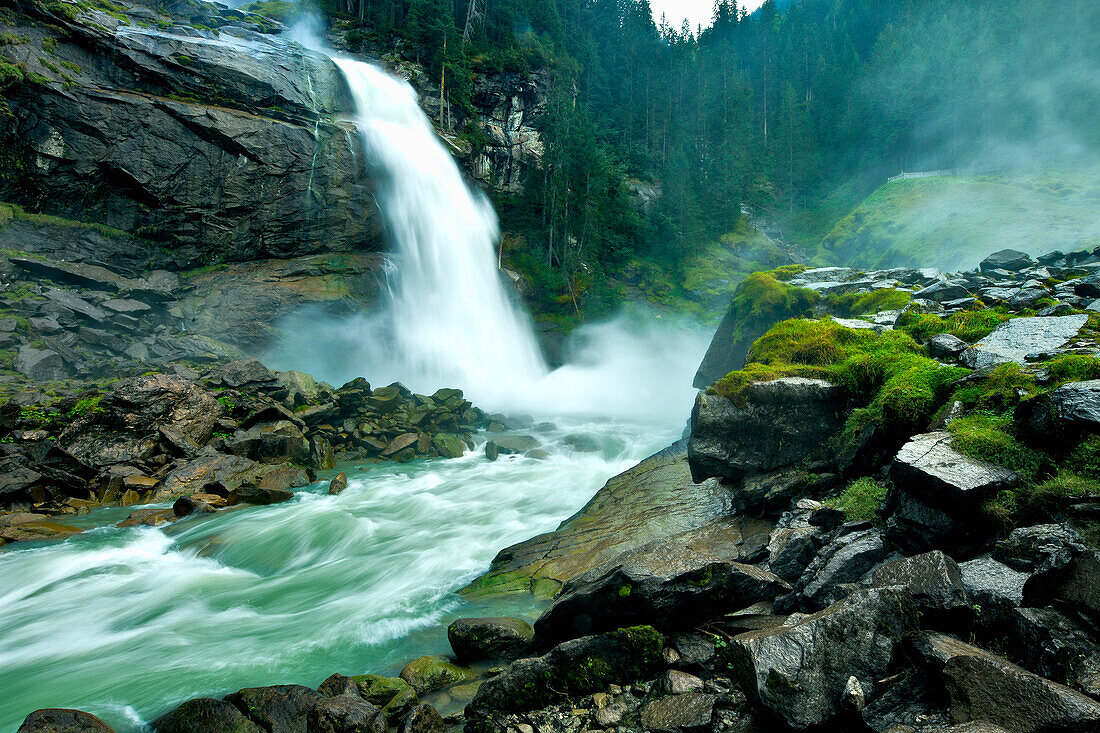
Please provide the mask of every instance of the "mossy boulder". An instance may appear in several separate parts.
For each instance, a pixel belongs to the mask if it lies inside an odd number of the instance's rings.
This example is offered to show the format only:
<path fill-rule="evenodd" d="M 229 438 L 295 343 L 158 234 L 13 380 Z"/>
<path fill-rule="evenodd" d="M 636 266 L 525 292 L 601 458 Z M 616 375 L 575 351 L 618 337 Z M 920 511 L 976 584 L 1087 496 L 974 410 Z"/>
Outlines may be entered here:
<path fill-rule="evenodd" d="M 647 677 L 656 672 L 661 662 L 664 637 L 650 626 L 621 629 L 605 634 L 577 639 L 561 644 L 542 657 L 523 659 L 513 663 L 501 674 L 484 682 L 466 709 L 467 731 L 471 733 L 488 733 L 497 730 L 497 723 L 504 715 L 538 709 L 561 701 L 563 697 L 574 698 L 602 691 L 610 684 L 627 684 Z"/>
<path fill-rule="evenodd" d="M 263 729 L 258 725 L 250 720 L 233 704 L 227 701 L 210 698 L 198 698 L 186 702 L 154 721 L 150 726 L 155 733 L 261 733 Z"/>
<path fill-rule="evenodd" d="M 399 677 L 386 677 L 379 675 L 368 674 L 350 677 L 358 689 L 361 696 L 366 700 L 378 706 L 386 706 L 396 695 L 413 690 L 407 681 Z"/>
<path fill-rule="evenodd" d="M 471 678 L 471 673 L 439 656 L 422 656 L 408 663 L 401 671 L 400 678 L 407 682 L 418 694 L 423 694 L 448 687 Z"/>

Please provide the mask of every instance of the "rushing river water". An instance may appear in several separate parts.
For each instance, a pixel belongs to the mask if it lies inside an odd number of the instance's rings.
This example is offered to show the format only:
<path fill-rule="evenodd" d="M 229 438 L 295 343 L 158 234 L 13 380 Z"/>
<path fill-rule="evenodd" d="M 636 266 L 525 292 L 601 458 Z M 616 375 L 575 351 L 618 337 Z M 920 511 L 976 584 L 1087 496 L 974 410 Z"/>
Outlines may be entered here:
<path fill-rule="evenodd" d="M 331 673 L 395 673 L 405 661 L 423 653 L 447 651 L 444 623 L 461 615 L 510 614 L 531 617 L 538 610 L 527 598 L 484 605 L 467 603 L 453 592 L 485 567 L 499 549 L 553 527 L 585 503 L 605 480 L 678 436 L 681 426 L 634 420 L 557 420 L 557 429 L 532 433 L 553 447 L 565 434 L 590 436 L 603 447 L 596 453 L 574 453 L 558 448 L 547 461 L 511 457 L 491 464 L 478 452 L 458 459 L 375 466 L 349 473 L 349 489 L 334 498 L 315 486 L 285 505 L 235 508 L 210 517 L 190 518 L 168 528 L 98 528 L 62 543 L 0 550 L 0 731 L 14 731 L 27 713 L 39 707 L 77 707 L 99 715 L 120 732 L 133 729 L 183 699 L 257 685 L 284 683 L 316 685 Z"/>

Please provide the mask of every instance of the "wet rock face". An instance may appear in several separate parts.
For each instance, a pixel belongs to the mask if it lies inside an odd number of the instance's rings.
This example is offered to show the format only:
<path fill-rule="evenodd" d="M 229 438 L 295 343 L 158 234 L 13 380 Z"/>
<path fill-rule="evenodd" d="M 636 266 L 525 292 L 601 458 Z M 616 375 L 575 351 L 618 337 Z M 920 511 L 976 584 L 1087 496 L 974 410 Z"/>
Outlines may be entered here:
<path fill-rule="evenodd" d="M 1017 318 L 1000 325 L 988 336 L 962 354 L 961 359 L 964 366 L 973 369 L 983 369 L 1010 362 L 1025 364 L 1029 355 L 1058 349 L 1075 337 L 1088 320 L 1087 315 L 1070 315 L 1029 318 Z"/>
<path fill-rule="evenodd" d="M 186 702 L 153 722 L 150 727 L 157 733 L 261 733 L 262 728 L 250 720 L 230 702 L 211 698 L 198 698 Z"/>
<path fill-rule="evenodd" d="M 455 621 L 447 628 L 448 639 L 453 651 L 460 662 L 468 662 L 480 660 L 514 659 L 530 653 L 535 632 L 531 624 L 516 618 L 468 618 Z"/>
<path fill-rule="evenodd" d="M 819 461 L 828 457 L 828 441 L 824 438 L 841 431 L 848 411 L 842 388 L 823 381 L 793 377 L 757 383 L 746 388 L 740 405 L 721 395 L 698 394 L 692 414 L 689 460 L 694 480 L 699 481 L 711 477 L 733 480 L 811 461 Z"/>
<path fill-rule="evenodd" d="M 85 712 L 69 709 L 43 709 L 32 712 L 24 721 L 16 733 L 113 733 L 112 729 L 97 717 Z"/>
<path fill-rule="evenodd" d="M 672 538 L 623 555 L 612 563 L 610 568 L 593 570 L 566 584 L 558 597 L 535 623 L 536 641 L 541 648 L 575 637 L 608 631 L 624 625 L 651 624 L 661 629 L 688 628 L 708 618 L 761 601 L 773 599 L 790 588 L 786 582 L 769 572 L 715 553 L 695 551 L 683 538 Z"/>
<path fill-rule="evenodd" d="M 103 13 L 80 14 L 75 21 L 26 5 L 68 35 L 57 37 L 56 56 L 79 67 L 75 87 L 64 91 L 60 83 L 15 90 L 7 97 L 13 117 L 0 136 L 0 142 L 23 166 L 23 180 L 0 182 L 0 199 L 45 206 L 50 213 L 74 219 L 91 220 L 163 242 L 195 267 L 206 255 L 228 261 L 344 250 L 377 243 L 377 213 L 364 180 L 357 134 L 319 118 L 349 111 L 340 73 L 328 58 L 276 37 L 262 36 L 243 28 L 203 38 L 191 28 L 148 34 L 136 24 L 125 25 Z M 35 46 L 46 31 L 18 18 L 12 32 L 29 33 Z M 36 192 L 34 202 L 21 198 L 27 190 Z"/>
<path fill-rule="evenodd" d="M 765 631 L 745 633 L 734 638 L 729 650 L 729 662 L 748 697 L 796 729 L 805 729 L 826 724 L 841 713 L 843 694 L 850 678 L 855 677 L 863 690 L 871 692 L 875 681 L 881 679 L 891 660 L 895 643 L 915 619 L 909 599 L 894 588 L 856 592 L 846 599 L 794 625 Z"/>

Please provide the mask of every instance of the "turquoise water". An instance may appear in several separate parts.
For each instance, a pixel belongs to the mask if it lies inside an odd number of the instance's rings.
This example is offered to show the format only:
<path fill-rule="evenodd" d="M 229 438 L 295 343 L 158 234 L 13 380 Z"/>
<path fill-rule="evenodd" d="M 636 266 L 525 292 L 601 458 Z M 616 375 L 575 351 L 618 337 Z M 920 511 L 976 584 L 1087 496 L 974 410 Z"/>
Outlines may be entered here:
<path fill-rule="evenodd" d="M 300 492 L 291 503 L 266 507 L 241 507 L 159 528 L 97 528 L 58 544 L 6 546 L 0 553 L 0 731 L 14 731 L 28 712 L 41 707 L 75 707 L 96 713 L 119 731 L 135 730 L 184 699 L 266 684 L 297 683 L 315 686 L 331 673 L 394 673 L 419 654 L 447 651 L 445 626 L 451 619 L 467 615 L 537 615 L 539 608 L 528 598 L 471 605 L 453 593 L 481 571 L 501 548 L 552 528 L 583 505 L 606 480 L 677 438 L 681 427 L 667 421 L 574 419 L 534 432 L 553 454 L 544 461 L 513 457 L 489 464 L 479 452 L 458 459 L 347 468 L 350 487 L 339 497 L 328 497 L 323 483 Z M 591 437 L 602 449 L 580 454 L 562 445 L 566 435 Z"/>

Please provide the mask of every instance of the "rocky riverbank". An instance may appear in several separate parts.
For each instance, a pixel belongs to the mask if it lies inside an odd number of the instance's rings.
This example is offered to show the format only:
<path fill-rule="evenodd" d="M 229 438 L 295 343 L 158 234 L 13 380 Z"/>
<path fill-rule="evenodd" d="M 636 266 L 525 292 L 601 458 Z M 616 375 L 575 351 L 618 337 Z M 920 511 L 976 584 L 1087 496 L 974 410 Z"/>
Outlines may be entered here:
<path fill-rule="evenodd" d="M 745 349 L 736 368 L 698 394 L 689 438 L 610 481 L 585 508 L 553 532 L 505 549 L 466 594 L 534 593 L 551 601 L 533 626 L 518 619 L 462 619 L 448 629 L 453 656 L 411 660 L 397 678 L 333 675 L 314 689 L 295 685 L 245 689 L 225 697 L 191 700 L 153 722 L 156 732 L 372 730 L 433 733 L 463 726 L 470 733 L 776 731 L 785 730 L 1078 732 L 1100 727 L 1099 469 L 1100 379 L 1093 280 L 1100 258 L 1092 254 L 1054 255 L 1039 263 L 1002 251 L 971 274 L 784 269 L 745 284 L 740 294 L 770 287 L 773 321 Z M 27 719 L 22 731 L 107 729 L 89 715 L 73 711 L 37 711 Z M 737 339 L 730 325 L 768 318 L 760 308 L 754 313 L 731 311 L 710 355 Z"/>
<path fill-rule="evenodd" d="M 337 389 L 298 372 L 273 373 L 255 359 L 224 363 L 202 373 L 180 363 L 170 369 L 91 387 L 57 400 L 36 392 L 21 392 L 0 408 L 0 542 L 62 538 L 79 531 L 63 523 L 66 516 L 85 513 L 100 506 L 165 505 L 138 509 L 123 524 L 156 525 L 239 503 L 269 504 L 292 499 L 292 490 L 312 483 L 318 471 L 351 461 L 408 461 L 418 457 L 455 457 L 474 447 L 477 430 L 489 425 L 484 413 L 465 400 L 460 390 L 442 389 L 430 396 L 414 394 L 399 384 L 374 389 L 361 377 Z M 329 491 L 339 492 L 341 483 L 334 478 Z"/>

